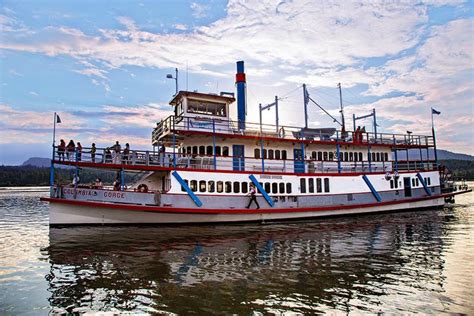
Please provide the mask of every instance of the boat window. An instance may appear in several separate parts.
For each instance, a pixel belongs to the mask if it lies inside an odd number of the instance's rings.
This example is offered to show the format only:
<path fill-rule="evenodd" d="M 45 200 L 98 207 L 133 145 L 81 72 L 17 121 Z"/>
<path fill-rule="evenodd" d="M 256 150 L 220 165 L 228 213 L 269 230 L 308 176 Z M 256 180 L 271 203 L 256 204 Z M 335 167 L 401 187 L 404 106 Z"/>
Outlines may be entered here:
<path fill-rule="evenodd" d="M 385 161 L 388 161 L 388 153 L 385 153 L 384 155 L 385 157 Z"/>
<path fill-rule="evenodd" d="M 329 179 L 330 178 L 324 178 L 324 191 L 326 192 L 330 192 Z"/>
<path fill-rule="evenodd" d="M 208 181 L 208 192 L 213 193 L 215 190 L 215 181 Z"/>
<path fill-rule="evenodd" d="M 267 182 L 266 184 L 265 182 L 264 189 L 267 193 L 268 193 L 272 192 L 270 191 L 271 187 L 270 189 L 271 184 Z"/>
<path fill-rule="evenodd" d="M 222 181 L 218 181 L 217 184 L 217 191 L 218 193 L 222 193 L 223 191 L 223 183 Z"/>
<path fill-rule="evenodd" d="M 191 154 L 192 152 L 192 147 L 191 146 L 187 146 L 186 149 L 186 153 Z"/>
<path fill-rule="evenodd" d="M 414 178 L 410 179 L 413 181 L 411 181 L 412 183 L 412 187 L 416 186 L 415 185 L 415 179 Z"/>
<path fill-rule="evenodd" d="M 394 179 L 390 180 L 390 188 L 393 189 L 394 187 L 394 180 L 392 180 Z"/>
<path fill-rule="evenodd" d="M 314 193 L 314 180 L 313 178 L 309 178 L 308 181 L 308 192 L 310 193 Z"/>
<path fill-rule="evenodd" d="M 254 150 L 254 158 L 259 159 L 260 157 L 260 149 L 256 148 Z"/>
<path fill-rule="evenodd" d="M 301 193 L 306 193 L 306 179 L 304 178 L 300 178 L 300 189 Z"/>
<path fill-rule="evenodd" d="M 215 147 L 216 153 L 217 156 L 221 156 L 221 147 L 219 146 L 217 146 Z"/>
<path fill-rule="evenodd" d="M 235 181 L 234 183 L 233 181 L 233 192 L 236 193 L 240 193 L 240 182 Z"/>
<path fill-rule="evenodd" d="M 380 154 L 378 151 L 376 154 L 376 161 L 380 161 L 381 159 L 380 158 Z"/>
<path fill-rule="evenodd" d="M 210 156 L 213 155 L 213 146 L 207 146 L 206 151 L 206 155 Z"/>
<path fill-rule="evenodd" d="M 281 155 L 282 153 L 282 159 L 285 160 L 287 159 L 287 151 L 286 150 L 282 150 Z"/>
<path fill-rule="evenodd" d="M 375 154 L 373 151 L 371 154 L 371 161 L 375 161 L 375 157 L 376 159 Z"/>
<path fill-rule="evenodd" d="M 321 193 L 322 191 L 322 183 L 321 178 L 317 178 L 316 181 L 316 188 L 318 193 Z"/>
<path fill-rule="evenodd" d="M 208 115 L 218 116 L 225 117 L 226 115 L 226 107 L 225 103 L 218 103 L 207 101 L 196 100 L 188 99 L 188 103 L 187 112 L 190 113 L 196 113 Z M 199 123 L 197 123 L 197 126 L 200 126 Z"/>
<path fill-rule="evenodd" d="M 328 160 L 328 152 L 324 151 L 326 152 L 323 152 L 323 160 L 326 161 Z"/>
<path fill-rule="evenodd" d="M 312 159 L 316 160 L 317 158 L 317 152 L 316 151 L 312 151 L 311 156 Z"/>
<path fill-rule="evenodd" d="M 202 180 L 200 181 L 199 182 L 199 191 L 201 192 L 205 192 L 206 190 L 206 181 Z"/>
<path fill-rule="evenodd" d="M 363 156 L 362 152 L 359 152 L 359 161 L 363 161 Z"/>
<path fill-rule="evenodd" d="M 353 153 L 354 152 L 350 152 L 349 155 L 349 161 L 353 161 L 354 160 Z"/>
<path fill-rule="evenodd" d="M 279 192 L 280 194 L 284 194 L 285 192 L 285 183 L 279 183 Z"/>
<path fill-rule="evenodd" d="M 276 183 L 272 183 L 272 193 L 274 194 L 278 194 L 278 184 Z"/>
<path fill-rule="evenodd" d="M 330 161 L 334 160 L 334 153 L 333 152 L 329 152 L 329 159 Z"/>
<path fill-rule="evenodd" d="M 227 193 L 231 193 L 232 191 L 232 182 L 228 181 L 226 181 L 225 184 L 225 192 Z"/>
<path fill-rule="evenodd" d="M 243 182 L 242 185 L 242 193 L 248 193 L 248 184 L 247 182 Z"/>
<path fill-rule="evenodd" d="M 223 146 L 222 151 L 222 155 L 225 156 L 229 156 L 229 147 L 227 146 Z"/>
<path fill-rule="evenodd" d="M 419 180 L 420 179 L 416 178 L 416 186 L 419 186 Z"/>
<path fill-rule="evenodd" d="M 190 187 L 193 192 L 196 192 L 197 190 L 197 180 L 191 180 L 190 183 Z"/>
<path fill-rule="evenodd" d="M 269 149 L 268 154 L 268 158 L 270 159 L 274 159 L 274 150 L 273 149 Z"/>
<path fill-rule="evenodd" d="M 322 161 L 322 152 L 319 151 L 318 153 L 317 160 Z"/>
<path fill-rule="evenodd" d="M 290 183 L 286 183 L 286 191 L 288 194 L 292 193 L 292 184 Z"/>
<path fill-rule="evenodd" d="M 281 154 L 280 150 L 275 150 L 275 159 L 279 159 L 277 160 L 281 159 L 281 155 L 279 154 Z"/>
<path fill-rule="evenodd" d="M 198 147 L 197 146 L 193 146 L 192 149 L 192 153 L 195 155 L 199 154 L 198 153 Z"/>
<path fill-rule="evenodd" d="M 181 186 L 181 190 L 182 192 L 186 192 L 185 188 L 183 187 L 185 186 Z M 188 180 L 184 180 L 184 182 L 185 182 L 188 187 L 189 185 L 189 181 Z"/>
<path fill-rule="evenodd" d="M 264 149 L 263 151 L 263 155 L 264 159 L 267 159 L 267 149 Z"/>
<path fill-rule="evenodd" d="M 356 161 L 357 163 L 358 159 L 358 153 L 356 152 L 354 152 L 354 161 Z"/>
<path fill-rule="evenodd" d="M 431 181 L 429 176 L 427 179 L 428 179 L 428 185 L 431 185 Z"/>
<path fill-rule="evenodd" d="M 344 161 L 349 161 L 349 156 L 348 152 L 344 152 Z"/>
<path fill-rule="evenodd" d="M 205 146 L 199 146 L 199 155 L 205 155 Z"/>

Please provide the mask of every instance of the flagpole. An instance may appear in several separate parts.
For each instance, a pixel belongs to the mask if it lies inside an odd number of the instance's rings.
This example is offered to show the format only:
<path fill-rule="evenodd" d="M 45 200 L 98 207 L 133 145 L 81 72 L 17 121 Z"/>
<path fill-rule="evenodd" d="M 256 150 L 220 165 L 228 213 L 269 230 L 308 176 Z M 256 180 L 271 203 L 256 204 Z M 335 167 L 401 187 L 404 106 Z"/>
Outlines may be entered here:
<path fill-rule="evenodd" d="M 436 140 L 434 124 L 433 109 L 434 108 L 431 108 L 431 112 L 432 128 L 432 133 L 434 149 L 434 153 L 435 159 L 436 167 L 438 166 L 438 162 L 437 151 Z"/>
<path fill-rule="evenodd" d="M 53 123 L 53 133 L 52 152 L 52 156 L 50 170 L 50 186 L 53 187 L 54 185 L 54 163 L 55 145 L 55 133 L 57 116 L 56 112 L 54 112 Z M 54 196 L 52 195 L 54 194 L 50 193 L 51 196 Z"/>

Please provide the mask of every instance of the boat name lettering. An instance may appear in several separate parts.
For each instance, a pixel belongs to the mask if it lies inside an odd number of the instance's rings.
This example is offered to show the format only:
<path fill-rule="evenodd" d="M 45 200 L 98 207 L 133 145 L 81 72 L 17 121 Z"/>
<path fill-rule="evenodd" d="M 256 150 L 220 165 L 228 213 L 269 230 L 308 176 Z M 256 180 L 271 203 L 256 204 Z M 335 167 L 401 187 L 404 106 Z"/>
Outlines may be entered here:
<path fill-rule="evenodd" d="M 104 197 L 113 198 L 118 198 L 123 199 L 125 198 L 125 194 L 122 192 L 104 192 Z"/>
<path fill-rule="evenodd" d="M 282 176 L 278 175 L 260 175 L 260 179 L 282 179 Z"/>
<path fill-rule="evenodd" d="M 87 196 L 96 196 L 98 195 L 97 191 L 90 190 L 86 190 L 78 189 L 76 191 L 76 195 Z M 64 194 L 74 194 L 74 189 L 72 188 L 64 188 L 63 190 Z"/>

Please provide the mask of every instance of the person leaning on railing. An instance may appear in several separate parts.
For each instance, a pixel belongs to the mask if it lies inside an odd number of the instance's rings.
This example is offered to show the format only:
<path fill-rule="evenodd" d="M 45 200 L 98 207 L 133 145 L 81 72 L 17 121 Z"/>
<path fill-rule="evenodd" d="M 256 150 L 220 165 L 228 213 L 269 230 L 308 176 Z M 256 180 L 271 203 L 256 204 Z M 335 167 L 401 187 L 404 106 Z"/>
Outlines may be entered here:
<path fill-rule="evenodd" d="M 97 151 L 95 143 L 92 143 L 91 149 L 90 150 L 91 160 L 94 164 L 95 163 L 95 159 L 96 149 Z"/>
<path fill-rule="evenodd" d="M 59 161 L 64 161 L 65 157 L 64 159 L 66 148 L 66 144 L 64 140 L 62 139 L 61 138 L 60 143 L 57 148 L 58 157 Z"/>

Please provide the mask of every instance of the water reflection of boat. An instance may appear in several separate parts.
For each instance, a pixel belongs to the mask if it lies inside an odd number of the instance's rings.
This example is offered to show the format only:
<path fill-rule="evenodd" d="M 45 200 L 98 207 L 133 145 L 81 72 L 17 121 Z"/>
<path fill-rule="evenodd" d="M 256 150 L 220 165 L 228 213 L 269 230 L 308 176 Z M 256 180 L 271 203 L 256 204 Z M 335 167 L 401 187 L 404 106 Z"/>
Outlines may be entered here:
<path fill-rule="evenodd" d="M 154 312 L 164 311 L 185 314 L 190 311 L 247 314 L 253 310 L 262 310 L 272 302 L 285 310 L 304 312 L 341 309 L 353 299 L 358 299 L 362 303 L 380 299 L 388 289 L 400 286 L 420 289 L 440 287 L 444 262 L 440 256 L 443 246 L 443 233 L 444 217 L 442 211 L 423 211 L 415 213 L 402 213 L 398 216 L 374 215 L 367 217 L 330 219 L 316 223 L 278 224 L 267 226 L 264 231 L 257 225 L 165 227 L 97 227 L 50 228 L 50 246 L 43 251 L 50 257 L 51 269 L 47 277 L 53 311 L 79 312 L 87 309 Z M 290 300 L 295 304 L 286 305 L 281 302 Z"/>

